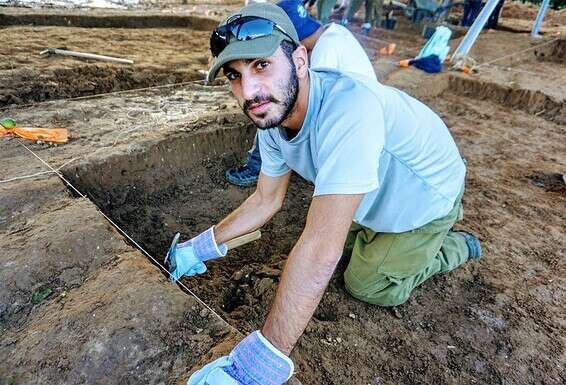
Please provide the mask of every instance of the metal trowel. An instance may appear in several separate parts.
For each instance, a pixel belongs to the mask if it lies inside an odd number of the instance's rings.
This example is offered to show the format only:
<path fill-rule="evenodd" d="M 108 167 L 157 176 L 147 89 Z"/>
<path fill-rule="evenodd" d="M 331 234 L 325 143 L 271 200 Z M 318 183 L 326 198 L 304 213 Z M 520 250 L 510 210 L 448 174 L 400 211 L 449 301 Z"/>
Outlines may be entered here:
<path fill-rule="evenodd" d="M 179 241 L 180 237 L 180 233 L 176 233 L 176 235 L 175 235 L 168 251 L 165 258 L 164 263 L 170 273 L 174 271 L 176 268 L 176 262 L 175 258 L 172 258 L 173 253 Z"/>

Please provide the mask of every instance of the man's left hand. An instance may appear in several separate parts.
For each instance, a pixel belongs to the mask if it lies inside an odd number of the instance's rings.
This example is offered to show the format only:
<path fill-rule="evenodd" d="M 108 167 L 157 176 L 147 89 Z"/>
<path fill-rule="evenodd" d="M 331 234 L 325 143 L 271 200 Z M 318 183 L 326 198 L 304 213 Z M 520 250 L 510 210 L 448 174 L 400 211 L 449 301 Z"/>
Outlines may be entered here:
<path fill-rule="evenodd" d="M 239 343 L 228 356 L 221 357 L 192 374 L 186 385 L 282 385 L 290 378 L 294 371 L 294 366 L 292 361 L 269 342 L 259 331 L 255 331 Z"/>

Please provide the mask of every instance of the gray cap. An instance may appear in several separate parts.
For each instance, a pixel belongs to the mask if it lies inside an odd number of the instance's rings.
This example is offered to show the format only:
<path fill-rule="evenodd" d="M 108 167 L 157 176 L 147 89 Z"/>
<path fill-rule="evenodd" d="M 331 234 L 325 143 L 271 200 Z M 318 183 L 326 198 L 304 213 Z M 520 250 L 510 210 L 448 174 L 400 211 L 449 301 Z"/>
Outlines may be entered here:
<path fill-rule="evenodd" d="M 209 82 L 214 80 L 218 72 L 223 65 L 233 60 L 248 59 L 271 56 L 277 49 L 284 40 L 290 39 L 275 28 L 272 35 L 251 40 L 245 41 L 232 40 L 229 44 L 219 55 L 214 61 L 208 72 L 207 79 Z M 298 36 L 293 24 L 287 15 L 281 8 L 274 4 L 268 3 L 253 3 L 235 12 L 218 25 L 220 26 L 225 25 L 227 21 L 232 19 L 236 16 L 255 16 L 271 20 L 281 28 L 293 39 L 295 44 L 300 45 Z"/>

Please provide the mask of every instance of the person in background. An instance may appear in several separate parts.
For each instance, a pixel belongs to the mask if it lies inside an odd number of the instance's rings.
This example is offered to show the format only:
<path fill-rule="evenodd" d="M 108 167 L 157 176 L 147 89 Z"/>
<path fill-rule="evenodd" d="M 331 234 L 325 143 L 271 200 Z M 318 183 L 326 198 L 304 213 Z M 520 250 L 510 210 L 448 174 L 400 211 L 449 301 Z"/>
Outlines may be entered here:
<path fill-rule="evenodd" d="M 296 0 L 285 0 L 276 4 L 288 15 L 297 31 L 302 44 L 306 47 L 310 57 L 310 68 L 322 67 L 333 68 L 343 72 L 358 74 L 371 80 L 378 81 L 372 65 L 365 51 L 350 31 L 343 26 L 333 23 L 323 26 L 316 20 L 310 16 L 302 4 Z M 242 187 L 247 187 L 256 185 L 262 162 L 256 136 L 253 145 L 248 154 L 246 163 L 241 167 L 228 169 L 225 174 L 227 180 L 232 184 Z"/>
<path fill-rule="evenodd" d="M 464 7 L 463 16 L 461 21 L 461 25 L 467 27 L 471 26 L 477 17 L 482 7 L 482 0 L 464 0 Z"/>
<path fill-rule="evenodd" d="M 323 25 L 328 23 L 329 19 L 333 12 L 334 7 L 336 4 L 337 0 L 317 0 L 317 17 Z"/>
<path fill-rule="evenodd" d="M 342 21 L 342 25 L 346 26 L 349 22 L 354 16 L 361 6 L 362 2 L 366 1 L 365 2 L 365 19 L 364 23 L 361 28 L 361 34 L 368 35 L 373 25 L 377 28 L 381 27 L 381 23 L 383 11 L 383 0 L 352 0 L 349 6 L 345 17 Z"/>
<path fill-rule="evenodd" d="M 303 3 L 304 7 L 309 10 L 315 5 L 316 1 L 317 0 L 304 0 Z"/>
<path fill-rule="evenodd" d="M 494 9 L 489 18 L 486 25 L 486 29 L 497 29 L 498 21 L 501 11 L 502 8 L 504 4 L 505 0 L 500 0 Z"/>

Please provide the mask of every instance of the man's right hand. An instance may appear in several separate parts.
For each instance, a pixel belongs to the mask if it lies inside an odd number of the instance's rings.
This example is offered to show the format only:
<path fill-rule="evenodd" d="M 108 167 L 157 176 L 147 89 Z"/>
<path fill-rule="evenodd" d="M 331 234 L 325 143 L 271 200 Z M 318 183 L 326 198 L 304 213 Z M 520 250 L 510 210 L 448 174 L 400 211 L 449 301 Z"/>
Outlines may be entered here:
<path fill-rule="evenodd" d="M 170 249 L 165 262 L 168 266 L 171 281 L 176 281 L 183 276 L 191 276 L 204 273 L 207 269 L 204 263 L 205 261 L 219 258 L 225 256 L 227 252 L 227 247 L 223 244 L 217 246 L 214 236 L 213 228 L 211 228 L 188 241 L 178 244 L 173 244 Z"/>
<path fill-rule="evenodd" d="M 177 248 L 181 245 L 176 246 L 171 253 L 169 257 L 174 259 L 174 262 L 172 261 L 170 266 L 175 266 L 172 272 L 170 270 L 171 280 L 176 281 L 184 275 L 189 277 L 194 275 L 203 273 L 207 270 L 206 266 L 195 254 L 193 247 L 189 244 L 181 248 Z M 189 241 L 185 243 L 191 242 Z"/>

